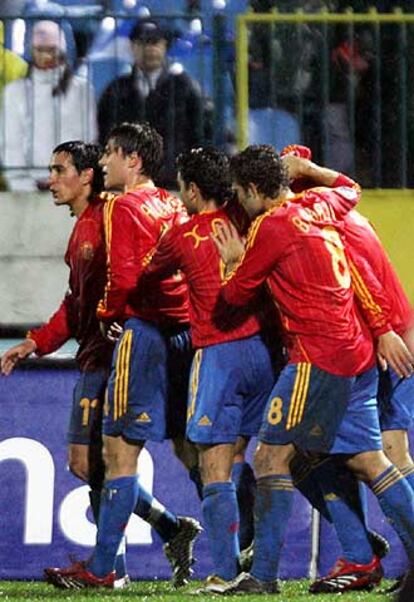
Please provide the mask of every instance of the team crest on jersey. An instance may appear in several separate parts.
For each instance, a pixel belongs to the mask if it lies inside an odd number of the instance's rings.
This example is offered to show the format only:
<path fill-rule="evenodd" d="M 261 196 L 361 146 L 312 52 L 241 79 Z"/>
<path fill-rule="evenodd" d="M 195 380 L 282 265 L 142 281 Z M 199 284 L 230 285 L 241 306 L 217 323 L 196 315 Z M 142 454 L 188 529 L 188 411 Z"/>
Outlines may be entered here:
<path fill-rule="evenodd" d="M 85 242 L 80 245 L 80 250 L 82 258 L 86 260 L 90 260 L 93 258 L 94 254 L 94 249 L 93 244 L 88 241 Z"/>

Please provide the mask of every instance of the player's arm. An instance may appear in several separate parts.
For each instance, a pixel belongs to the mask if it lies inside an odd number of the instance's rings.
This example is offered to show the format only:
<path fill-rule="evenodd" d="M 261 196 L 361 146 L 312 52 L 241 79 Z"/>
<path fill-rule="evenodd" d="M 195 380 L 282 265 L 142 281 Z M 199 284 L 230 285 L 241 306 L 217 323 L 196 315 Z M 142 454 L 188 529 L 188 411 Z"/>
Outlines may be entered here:
<path fill-rule="evenodd" d="M 97 311 L 98 318 L 104 322 L 122 321 L 130 292 L 134 290 L 141 270 L 137 257 L 137 247 L 138 243 L 135 239 L 133 233 L 137 228 L 128 206 L 117 204 L 117 199 L 114 199 L 105 204 L 104 215 L 105 235 L 107 254 L 107 282 L 105 288 L 104 298 L 99 301 Z M 141 238 L 146 238 L 146 233 L 143 229 Z"/>
<path fill-rule="evenodd" d="M 267 279 L 282 250 L 282 235 L 275 237 L 275 228 L 269 222 L 266 216 L 260 216 L 251 224 L 244 249 L 243 241 L 232 224 L 224 224 L 222 228 L 218 228 L 213 237 L 222 259 L 226 266 L 225 278 L 222 284 L 222 296 L 228 304 L 236 306 L 243 306 L 256 296 L 261 284 Z"/>
<path fill-rule="evenodd" d="M 357 302 L 363 317 L 368 326 L 377 345 L 377 352 L 378 360 L 384 370 L 389 364 L 400 377 L 410 377 L 413 371 L 414 358 L 403 339 L 392 328 L 391 303 L 383 288 L 366 260 L 357 254 L 348 249 L 351 278 Z"/>

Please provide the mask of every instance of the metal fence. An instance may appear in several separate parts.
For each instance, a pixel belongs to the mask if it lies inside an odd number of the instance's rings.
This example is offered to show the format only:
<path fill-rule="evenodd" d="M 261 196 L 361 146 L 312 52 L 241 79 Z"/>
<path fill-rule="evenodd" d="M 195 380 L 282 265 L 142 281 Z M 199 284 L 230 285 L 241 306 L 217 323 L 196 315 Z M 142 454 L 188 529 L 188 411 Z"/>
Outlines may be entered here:
<path fill-rule="evenodd" d="M 286 143 L 301 142 L 311 147 L 315 160 L 353 175 L 366 187 L 399 188 L 414 187 L 414 169 L 410 157 L 414 142 L 414 14 L 380 14 L 373 10 L 365 14 L 298 13 L 238 14 L 236 32 L 231 18 L 223 13 L 151 15 L 168 33 L 168 68 L 178 79 L 185 71 L 199 90 L 201 109 L 188 108 L 188 119 L 182 120 L 183 95 L 164 89 L 159 111 L 153 111 L 154 102 L 144 102 L 140 110 L 130 112 L 139 120 L 149 120 L 165 137 L 170 172 L 165 183 L 174 186 L 173 157 L 187 145 L 216 144 L 231 153 L 249 143 L 272 143 L 280 150 Z M 51 18 L 62 27 L 68 62 L 82 91 L 71 105 L 65 93 L 42 99 L 32 84 L 33 67 L 23 80 L 10 81 L 12 55 L 3 49 L 0 53 L 0 156 L 3 173 L 10 188 L 33 189 L 44 186 L 50 152 L 54 145 L 70 137 L 104 140 L 109 125 L 124 118 L 120 108 L 103 128 L 103 98 L 107 89 L 117 78 L 130 76 L 134 65 L 129 36 L 136 22 L 149 15 L 127 15 L 108 12 L 100 14 L 74 15 L 69 18 L 53 15 L 26 15 L 20 19 L 4 18 L 5 46 L 31 61 L 30 40 L 34 21 Z M 117 108 L 118 90 L 114 88 L 112 105 Z M 36 117 L 41 113 L 46 116 L 46 126 Z M 132 99 L 123 103 L 135 108 L 136 102 Z"/>
<path fill-rule="evenodd" d="M 289 142 L 301 142 L 311 147 L 316 160 L 355 176 L 366 187 L 401 188 L 414 187 L 414 169 L 410 158 L 414 144 L 413 114 L 414 110 L 414 53 L 414 15 L 397 11 L 393 14 L 380 14 L 374 9 L 366 14 L 331 14 L 324 12 L 313 14 L 248 14 L 239 16 L 237 26 L 237 53 L 238 145 L 243 148 L 248 142 L 268 142 L 280 147 Z"/>

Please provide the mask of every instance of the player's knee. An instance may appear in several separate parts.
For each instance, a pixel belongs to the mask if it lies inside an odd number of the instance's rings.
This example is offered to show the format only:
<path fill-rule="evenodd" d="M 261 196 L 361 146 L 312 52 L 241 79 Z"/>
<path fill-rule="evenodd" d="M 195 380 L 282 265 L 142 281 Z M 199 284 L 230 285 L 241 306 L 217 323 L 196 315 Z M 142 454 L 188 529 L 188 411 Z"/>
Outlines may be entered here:
<path fill-rule="evenodd" d="M 358 454 L 348 459 L 346 463 L 348 467 L 355 475 L 358 479 L 368 483 L 374 480 L 386 470 L 391 464 L 385 454 L 381 451 L 372 451 Z"/>
<path fill-rule="evenodd" d="M 274 446 L 261 443 L 257 447 L 254 458 L 255 473 L 258 477 L 273 474 L 290 474 L 290 462 L 294 456 L 295 452 L 294 447 L 290 445 L 278 446 Z"/>
<path fill-rule="evenodd" d="M 89 480 L 89 468 L 88 463 L 85 459 L 77 457 L 69 457 L 69 468 L 71 473 L 75 476 L 83 481 L 88 482 Z"/>

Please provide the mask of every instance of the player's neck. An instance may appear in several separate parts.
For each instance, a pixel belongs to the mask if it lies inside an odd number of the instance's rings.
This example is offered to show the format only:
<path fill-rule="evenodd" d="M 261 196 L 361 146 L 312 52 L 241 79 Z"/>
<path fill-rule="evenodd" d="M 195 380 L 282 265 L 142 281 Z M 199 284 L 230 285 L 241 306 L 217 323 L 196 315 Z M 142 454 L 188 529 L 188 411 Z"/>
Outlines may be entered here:
<path fill-rule="evenodd" d="M 70 207 L 71 214 L 77 218 L 81 215 L 88 205 L 88 202 L 89 194 L 85 194 L 76 198 L 75 200 L 71 202 Z"/>
<path fill-rule="evenodd" d="M 141 174 L 132 174 L 125 183 L 124 190 L 125 193 L 129 192 L 134 191 L 140 188 L 155 188 L 155 185 L 151 178 L 145 175 Z"/>
<path fill-rule="evenodd" d="M 211 199 L 206 201 L 202 200 L 197 201 L 196 204 L 197 214 L 201 214 L 214 212 L 218 211 L 219 207 L 214 199 Z"/>

